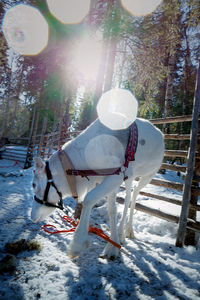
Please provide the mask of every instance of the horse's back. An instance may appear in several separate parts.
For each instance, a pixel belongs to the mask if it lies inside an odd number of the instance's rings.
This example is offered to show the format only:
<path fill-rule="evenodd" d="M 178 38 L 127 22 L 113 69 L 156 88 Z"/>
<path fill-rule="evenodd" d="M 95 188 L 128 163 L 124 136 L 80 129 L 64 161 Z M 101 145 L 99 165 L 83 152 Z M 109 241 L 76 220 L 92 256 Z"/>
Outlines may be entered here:
<path fill-rule="evenodd" d="M 66 149 L 76 168 L 83 169 L 94 169 L 113 168 L 122 166 L 124 163 L 126 147 L 127 147 L 129 136 L 129 128 L 121 130 L 112 130 L 105 126 L 97 119 L 78 136 L 66 145 Z M 136 122 L 138 129 L 138 144 L 135 156 L 135 161 L 138 161 L 138 165 L 142 164 L 147 160 L 156 161 L 160 159 L 161 160 L 163 156 L 163 136 L 159 129 L 158 129 L 148 121 L 137 117 Z"/>
<path fill-rule="evenodd" d="M 122 130 L 111 130 L 105 126 L 97 119 L 78 136 L 73 140 L 67 144 L 65 149 L 72 160 L 76 168 L 85 169 L 99 169 L 120 167 L 124 163 L 124 159 L 126 147 L 128 142 L 129 132 L 129 128 Z"/>

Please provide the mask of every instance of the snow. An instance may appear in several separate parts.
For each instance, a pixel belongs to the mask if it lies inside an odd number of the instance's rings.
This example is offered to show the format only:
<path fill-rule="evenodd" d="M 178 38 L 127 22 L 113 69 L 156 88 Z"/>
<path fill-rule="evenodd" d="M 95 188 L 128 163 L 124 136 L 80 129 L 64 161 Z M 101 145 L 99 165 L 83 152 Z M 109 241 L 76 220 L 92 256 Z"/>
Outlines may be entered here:
<path fill-rule="evenodd" d="M 137 211 L 134 220 L 135 236 L 134 240 L 127 239 L 122 248 L 119 258 L 113 261 L 108 261 L 100 256 L 105 246 L 105 241 L 92 234 L 89 235 L 89 247 L 83 252 L 79 258 L 71 259 L 67 254 L 67 249 L 74 233 L 66 234 L 49 235 L 41 230 L 41 224 L 53 224 L 60 228 L 66 228 L 61 216 L 62 212 L 56 210 L 45 222 L 34 224 L 30 219 L 30 214 L 33 196 L 31 186 L 32 182 L 32 168 L 24 170 L 10 161 L 2 159 L 0 165 L 0 261 L 6 256 L 5 244 L 22 239 L 29 240 L 37 240 L 42 246 L 41 251 L 21 251 L 12 257 L 14 261 L 14 270 L 0 273 L 0 299 L 24 299 L 61 300 L 74 299 L 78 300 L 89 299 L 139 299 L 143 300 L 150 299 L 181 299 L 188 300 L 200 298 L 200 244 L 197 249 L 193 247 L 175 248 L 177 225 Z M 109 235 L 109 226 L 106 203 L 102 202 L 103 206 L 93 208 L 91 219 L 91 224 L 100 227 Z M 178 215 L 180 208 L 175 205 L 151 199 L 144 196 L 139 196 L 138 202 L 154 207 L 173 214 Z M 150 192 L 181 199 L 181 193 L 149 185 L 144 190 Z M 162 177 L 167 180 L 182 181 L 175 173 L 168 171 L 165 176 L 158 173 L 157 177 Z M 118 204 L 118 218 L 120 219 L 124 205 Z M 73 209 L 74 203 L 71 197 L 65 200 Z"/>

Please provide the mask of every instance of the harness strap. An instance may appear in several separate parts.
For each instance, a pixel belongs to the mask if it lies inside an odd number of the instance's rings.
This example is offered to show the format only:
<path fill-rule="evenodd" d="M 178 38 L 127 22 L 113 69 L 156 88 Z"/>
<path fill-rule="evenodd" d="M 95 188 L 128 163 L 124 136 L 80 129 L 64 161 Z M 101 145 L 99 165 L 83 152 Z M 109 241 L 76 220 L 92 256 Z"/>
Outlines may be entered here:
<path fill-rule="evenodd" d="M 44 202 L 44 201 L 40 199 L 35 196 L 34 195 L 34 200 L 39 203 L 39 204 L 44 205 L 48 207 L 52 207 L 57 208 L 63 210 L 64 210 L 64 208 L 62 202 L 58 201 L 60 202 L 58 204 L 54 204 L 47 201 L 48 202 Z"/>
<path fill-rule="evenodd" d="M 74 175 L 75 176 L 79 176 L 86 177 L 89 181 L 88 177 L 91 176 L 101 176 L 114 175 L 118 175 L 122 172 L 123 172 L 121 167 L 117 168 L 104 169 L 94 170 L 80 170 L 74 169 L 73 165 L 70 160 L 70 169 L 65 167 L 69 165 L 69 164 L 63 164 L 63 168 L 65 171 L 67 178 L 68 182 L 71 180 L 73 182 L 72 187 L 75 183 Z M 136 122 L 135 122 L 130 126 L 129 131 L 129 138 L 125 154 L 125 160 L 124 167 L 128 169 L 129 163 L 130 161 L 134 161 L 137 148 L 138 138 L 138 130 Z M 61 154 L 69 159 L 67 155 L 64 151 L 61 151 Z M 126 180 L 127 178 L 125 175 L 124 179 Z"/>
<path fill-rule="evenodd" d="M 66 170 L 66 174 L 76 176 L 88 177 L 89 176 L 98 176 L 115 175 L 119 175 L 121 172 L 121 167 L 119 168 L 111 168 L 107 169 L 89 170 L 82 170 L 70 169 Z"/>
<path fill-rule="evenodd" d="M 118 175 L 122 172 L 123 172 L 121 167 L 117 168 L 104 169 L 94 170 L 80 170 L 74 169 L 73 163 L 72 162 L 67 154 L 64 150 L 59 150 L 58 154 L 63 169 L 73 197 L 77 200 L 78 196 L 76 188 L 76 181 L 75 176 L 80 176 L 85 177 L 89 180 L 88 176 L 101 176 L 114 175 Z M 134 161 L 135 154 L 137 149 L 138 137 L 138 129 L 135 121 L 130 127 L 129 130 L 129 138 L 125 154 L 125 160 L 124 167 L 127 169 L 130 161 Z M 125 176 L 124 179 L 125 180 L 129 177 Z"/>
<path fill-rule="evenodd" d="M 125 157 L 125 162 L 124 167 L 128 168 L 129 162 L 135 160 L 135 154 L 137 149 L 138 139 L 138 129 L 135 121 L 130 127 L 129 139 L 126 150 Z"/>
<path fill-rule="evenodd" d="M 57 188 L 57 187 L 54 182 L 52 176 L 49 166 L 49 162 L 47 160 L 46 162 L 45 169 L 47 177 L 47 183 L 43 198 L 43 200 L 40 199 L 35 196 L 34 195 L 34 200 L 40 204 L 50 207 L 53 207 L 58 208 L 62 210 L 64 209 L 62 199 L 62 194 Z M 53 186 L 57 193 L 59 197 L 59 201 L 58 204 L 55 204 L 48 202 L 48 195 L 50 187 L 51 186 Z"/>
<path fill-rule="evenodd" d="M 76 180 L 74 176 L 68 176 L 71 175 L 67 173 L 67 170 L 74 169 L 74 168 L 73 164 L 71 160 L 67 154 L 64 150 L 60 150 L 58 153 L 59 158 L 63 169 L 65 173 L 66 178 L 70 188 L 73 197 L 76 201 L 78 198 L 78 196 L 76 188 Z"/>
<path fill-rule="evenodd" d="M 54 182 L 52 176 L 51 172 L 49 168 L 49 163 L 50 162 L 46 161 L 46 171 L 48 182 L 47 186 L 49 186 L 49 189 L 51 184 L 55 189 L 60 198 L 62 198 L 62 194 L 57 188 L 57 187 Z M 48 191 L 47 194 L 48 196 Z"/>

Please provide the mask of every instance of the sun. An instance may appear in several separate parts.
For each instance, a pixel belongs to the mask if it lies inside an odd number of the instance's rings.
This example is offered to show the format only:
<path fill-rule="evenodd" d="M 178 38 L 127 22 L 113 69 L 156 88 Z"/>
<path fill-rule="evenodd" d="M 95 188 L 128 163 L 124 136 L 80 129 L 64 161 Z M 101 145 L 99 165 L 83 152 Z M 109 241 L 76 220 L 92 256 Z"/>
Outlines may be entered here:
<path fill-rule="evenodd" d="M 75 44 L 72 50 L 72 68 L 75 76 L 80 80 L 87 83 L 95 81 L 97 76 L 100 63 L 101 53 L 102 49 L 102 45 L 100 41 L 95 37 L 93 36 L 85 35 L 85 36 L 75 42 Z"/>

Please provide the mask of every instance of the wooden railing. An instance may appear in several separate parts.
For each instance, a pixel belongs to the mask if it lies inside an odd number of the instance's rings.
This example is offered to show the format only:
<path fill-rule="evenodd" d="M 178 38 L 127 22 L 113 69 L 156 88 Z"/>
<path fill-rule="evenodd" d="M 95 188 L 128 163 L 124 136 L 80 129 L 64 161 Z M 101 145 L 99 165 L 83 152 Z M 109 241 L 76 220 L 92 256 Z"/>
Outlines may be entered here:
<path fill-rule="evenodd" d="M 43 157 L 49 157 L 52 153 L 52 151 L 57 150 L 61 141 L 59 131 L 51 133 L 45 134 L 46 128 L 45 122 L 44 121 L 42 132 L 40 135 L 31 136 L 31 140 L 35 142 L 33 143 L 29 142 L 30 159 L 32 159 L 33 155 L 36 154 Z M 136 202 L 136 210 L 143 212 L 174 223 L 179 223 L 179 216 L 170 214 L 147 206 Z M 153 178 L 150 184 L 182 192 L 184 188 L 184 183 L 174 182 Z M 192 122 L 192 116 L 187 116 L 173 117 L 162 119 L 156 119 L 150 120 L 153 124 L 158 125 L 171 123 L 184 122 Z M 182 205 L 182 201 L 171 197 L 167 197 L 162 195 L 158 195 L 141 191 L 140 194 L 147 197 L 153 198 L 157 200 L 168 202 L 172 204 L 180 206 Z M 4 154 L 4 158 L 11 159 L 16 159 L 20 161 L 24 162 L 26 155 L 26 150 L 22 149 L 19 149 L 12 152 L 12 148 L 8 147 L 9 151 Z M 165 149 L 164 157 L 177 158 L 177 157 L 186 159 L 188 156 L 188 150 L 171 150 Z M 164 162 L 163 163 L 160 168 L 170 170 L 177 172 L 181 172 L 186 173 L 188 167 L 181 165 Z M 190 134 L 165 134 L 164 136 L 165 140 L 190 140 Z M 186 228 L 191 230 L 200 232 L 200 222 L 197 222 L 195 218 L 195 220 L 188 220 Z M 76 136 L 79 132 L 75 131 L 73 132 L 65 132 L 65 135 L 62 134 L 62 144 Z M 191 192 L 196 198 L 200 193 L 200 188 L 196 184 L 191 186 Z M 189 210 L 196 211 L 200 211 L 200 205 L 196 204 L 189 204 Z M 195 159 L 200 159 L 200 154 L 196 151 Z M 29 138 L 23 138 L 25 142 Z M 200 135 L 198 135 L 198 140 L 199 142 Z"/>

